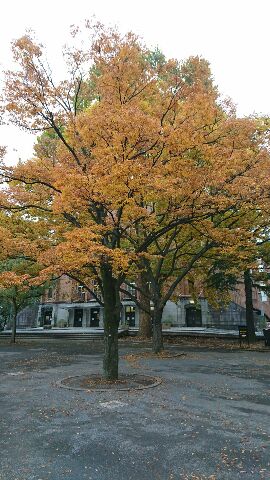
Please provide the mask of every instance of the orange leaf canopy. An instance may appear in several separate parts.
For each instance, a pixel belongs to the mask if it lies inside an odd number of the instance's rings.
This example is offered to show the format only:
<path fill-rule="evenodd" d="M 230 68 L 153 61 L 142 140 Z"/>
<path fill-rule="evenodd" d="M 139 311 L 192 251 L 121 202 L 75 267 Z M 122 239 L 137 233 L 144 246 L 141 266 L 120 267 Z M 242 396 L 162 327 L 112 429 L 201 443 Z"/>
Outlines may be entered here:
<path fill-rule="evenodd" d="M 13 168 L 6 168 L 4 174 L 9 186 L 6 191 L 10 208 L 28 215 L 37 224 L 37 239 L 31 239 L 37 260 L 44 266 L 43 274 L 71 273 L 83 278 L 97 277 L 101 264 L 109 263 L 115 275 L 125 276 L 142 254 L 146 254 L 153 242 L 178 225 L 198 225 L 209 231 L 213 217 L 231 211 L 248 211 L 255 206 L 261 209 L 269 184 L 269 155 L 265 146 L 263 129 L 256 119 L 236 117 L 233 106 L 221 102 L 206 61 L 196 57 L 181 63 L 150 51 L 132 33 L 122 37 L 116 30 L 106 31 L 100 25 L 94 40 L 85 53 L 81 50 L 67 52 L 71 75 L 69 79 L 56 85 L 45 65 L 42 48 L 26 36 L 14 43 L 13 48 L 19 68 L 17 72 L 8 72 L 6 90 L 6 108 L 15 122 L 27 128 L 47 129 L 35 146 L 35 156 L 30 160 Z M 225 232 L 221 229 L 215 236 L 222 238 Z M 39 222 L 47 227 L 39 232 Z M 89 73 L 83 76 L 83 69 Z"/>

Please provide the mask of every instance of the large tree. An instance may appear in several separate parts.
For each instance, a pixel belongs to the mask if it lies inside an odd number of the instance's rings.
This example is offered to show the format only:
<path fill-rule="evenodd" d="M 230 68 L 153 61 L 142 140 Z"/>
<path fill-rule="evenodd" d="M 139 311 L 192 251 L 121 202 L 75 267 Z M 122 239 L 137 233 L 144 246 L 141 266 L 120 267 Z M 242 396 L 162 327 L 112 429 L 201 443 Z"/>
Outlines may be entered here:
<path fill-rule="evenodd" d="M 245 204 L 245 209 L 239 210 L 232 205 L 228 211 L 214 215 L 204 221 L 194 222 L 188 225 L 179 226 L 153 243 L 148 250 L 148 257 L 144 258 L 140 269 L 144 272 L 145 284 L 137 283 L 137 296 L 132 297 L 139 307 L 152 316 L 153 330 L 153 350 L 157 353 L 163 348 L 162 337 L 161 320 L 164 308 L 168 300 L 178 300 L 183 280 L 188 280 L 193 287 L 190 293 L 196 295 L 203 292 L 210 301 L 217 303 L 228 300 L 230 292 L 240 280 L 240 275 L 244 268 L 250 265 L 251 259 L 255 252 L 254 243 L 255 232 L 251 232 L 248 226 L 254 226 L 253 203 Z M 145 297 L 148 301 L 148 307 L 145 306 Z"/>
<path fill-rule="evenodd" d="M 67 273 L 89 289 L 93 279 L 99 284 L 104 308 L 104 374 L 111 379 L 118 377 L 118 354 L 117 335 L 120 313 L 120 287 L 127 275 L 140 273 L 141 265 L 151 261 L 158 245 L 176 232 L 180 243 L 181 228 L 197 226 L 207 232 L 219 217 L 255 199 L 254 186 L 263 185 L 268 155 L 257 138 L 258 125 L 255 119 L 238 119 L 229 104 L 221 104 L 206 61 L 194 57 L 181 64 L 174 60 L 167 60 L 157 51 L 154 55 L 132 33 L 122 36 L 115 30 L 106 31 L 100 24 L 95 31 L 87 51 L 71 50 L 65 52 L 70 74 L 69 78 L 57 84 L 43 59 L 42 47 L 27 35 L 13 43 L 13 53 L 19 69 L 8 73 L 5 94 L 5 107 L 12 121 L 24 128 L 45 131 L 36 147 L 34 158 L 13 168 L 4 168 L 3 177 L 9 185 L 7 192 L 9 208 L 28 216 L 29 221 L 47 223 L 47 231 L 43 235 L 43 247 L 35 250 L 36 260 L 44 266 L 41 278 Z M 154 327 L 158 336 L 161 326 L 160 308 L 154 312 Z M 175 282 L 187 271 L 186 266 Z M 198 250 L 208 250 L 205 243 Z M 224 235 L 221 227 L 219 235 Z"/>

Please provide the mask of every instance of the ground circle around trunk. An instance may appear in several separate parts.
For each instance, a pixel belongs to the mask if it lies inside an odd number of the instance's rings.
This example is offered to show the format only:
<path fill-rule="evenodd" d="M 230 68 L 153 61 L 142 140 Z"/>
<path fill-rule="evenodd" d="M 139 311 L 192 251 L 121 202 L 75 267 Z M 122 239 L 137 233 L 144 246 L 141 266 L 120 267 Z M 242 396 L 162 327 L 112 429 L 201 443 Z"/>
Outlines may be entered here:
<path fill-rule="evenodd" d="M 65 388 L 70 390 L 103 392 L 108 391 L 120 391 L 141 390 L 156 387 L 162 383 L 162 379 L 158 377 L 154 377 L 146 375 L 134 374 L 120 374 L 118 380 L 108 380 L 100 375 L 98 374 L 92 374 L 88 375 L 74 376 L 67 377 L 57 382 L 57 385 L 62 388 Z"/>

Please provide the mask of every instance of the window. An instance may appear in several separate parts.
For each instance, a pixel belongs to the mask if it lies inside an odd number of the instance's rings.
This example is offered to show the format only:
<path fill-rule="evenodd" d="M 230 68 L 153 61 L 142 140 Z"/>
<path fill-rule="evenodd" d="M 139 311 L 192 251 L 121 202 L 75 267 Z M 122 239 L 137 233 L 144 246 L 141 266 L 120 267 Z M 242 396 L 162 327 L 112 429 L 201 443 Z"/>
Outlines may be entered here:
<path fill-rule="evenodd" d="M 85 296 L 86 292 L 85 291 L 85 287 L 82 285 L 78 285 L 77 290 L 79 298 L 83 301 L 85 301 Z"/>
<path fill-rule="evenodd" d="M 93 292 L 96 296 L 96 297 L 100 299 L 101 298 L 101 294 L 99 286 L 97 281 L 95 280 L 93 280 L 92 287 L 91 287 Z"/>
<path fill-rule="evenodd" d="M 48 299 L 52 299 L 53 292 L 53 288 L 51 287 L 48 288 L 48 294 L 47 292 L 48 298 Z"/>
<path fill-rule="evenodd" d="M 266 302 L 268 299 L 267 294 L 263 291 L 259 292 L 261 293 L 261 298 L 262 302 Z"/>
<path fill-rule="evenodd" d="M 131 313 L 135 312 L 135 307 L 133 306 L 126 306 L 125 309 L 126 313 Z"/>
<path fill-rule="evenodd" d="M 126 283 L 124 287 L 126 291 L 130 293 L 133 297 L 136 297 L 136 293 L 135 282 L 130 283 L 128 286 Z M 130 298 L 127 292 L 125 295 L 126 298 Z"/>

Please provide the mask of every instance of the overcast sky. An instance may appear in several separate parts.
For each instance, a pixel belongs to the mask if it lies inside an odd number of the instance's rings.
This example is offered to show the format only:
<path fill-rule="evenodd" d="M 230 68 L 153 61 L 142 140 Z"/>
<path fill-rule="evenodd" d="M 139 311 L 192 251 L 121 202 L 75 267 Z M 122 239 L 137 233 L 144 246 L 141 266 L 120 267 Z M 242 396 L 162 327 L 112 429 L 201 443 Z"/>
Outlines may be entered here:
<path fill-rule="evenodd" d="M 37 38 L 48 47 L 49 57 L 56 56 L 67 39 L 70 24 L 79 24 L 94 15 L 105 24 L 116 25 L 124 32 L 132 30 L 142 36 L 149 47 L 159 46 L 166 56 L 183 59 L 191 55 L 200 55 L 206 58 L 210 63 L 215 80 L 223 94 L 231 97 L 237 106 L 239 115 L 248 115 L 255 112 L 259 113 L 270 114 L 270 97 L 269 34 L 270 0 L 132 0 L 77 0 L 70 2 L 66 0 L 47 0 L 43 2 L 36 0 L 11 0 L 4 2 L 1 12 L 1 44 L 0 59 L 1 69 L 7 68 L 11 62 L 10 44 L 11 40 L 20 37 L 28 27 L 35 30 Z M 14 162 L 20 157 L 24 159 L 31 156 L 34 137 L 21 132 L 13 127 L 0 127 L 0 145 L 8 145 L 8 162 Z"/>

